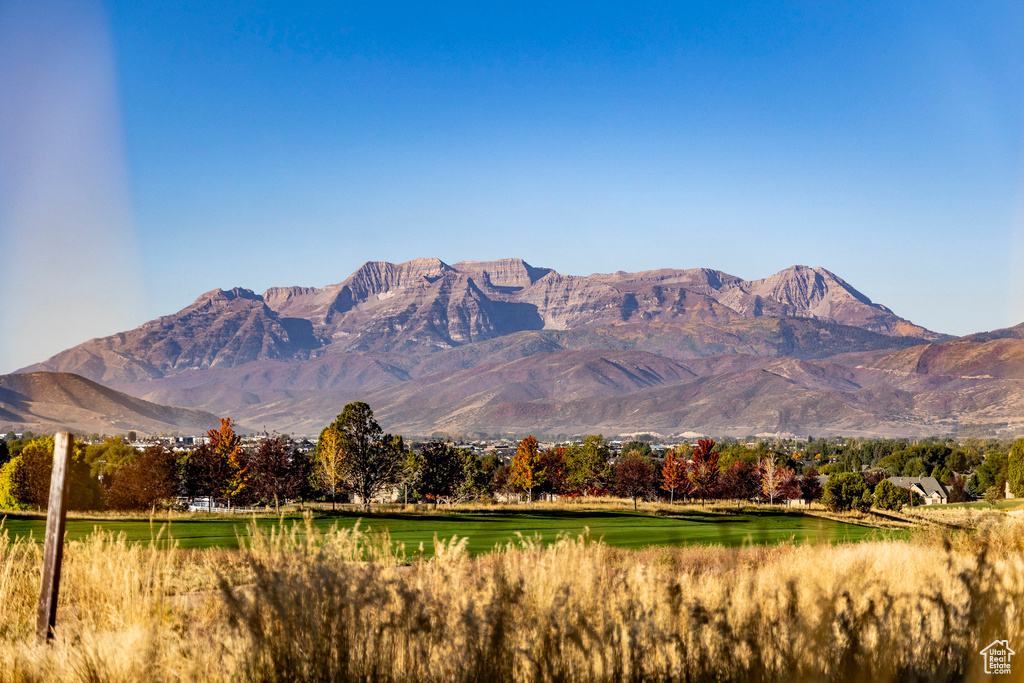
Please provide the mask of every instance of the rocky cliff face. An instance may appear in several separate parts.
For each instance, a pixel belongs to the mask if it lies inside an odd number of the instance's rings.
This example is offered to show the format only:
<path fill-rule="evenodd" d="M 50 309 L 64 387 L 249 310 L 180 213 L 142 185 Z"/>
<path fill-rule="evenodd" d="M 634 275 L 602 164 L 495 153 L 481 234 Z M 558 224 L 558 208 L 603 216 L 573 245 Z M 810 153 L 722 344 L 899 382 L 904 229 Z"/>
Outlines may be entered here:
<path fill-rule="evenodd" d="M 818 357 L 836 352 L 883 346 L 904 347 L 903 339 L 936 340 L 944 338 L 903 319 L 869 299 L 826 269 L 795 266 L 762 280 L 747 281 L 713 269 L 663 270 L 578 277 L 532 266 L 520 259 L 447 264 L 437 259 L 418 259 L 405 263 L 368 262 L 341 283 L 322 288 L 276 287 L 260 295 L 242 288 L 207 292 L 181 312 L 154 320 L 130 331 L 91 341 L 57 355 L 30 369 L 75 372 L 95 380 L 123 385 L 193 371 L 236 367 L 263 360 L 305 361 L 329 353 L 397 353 L 416 357 L 530 331 L 585 331 L 601 347 L 662 349 L 644 347 L 641 338 L 654 336 L 669 344 L 667 329 L 680 328 L 680 338 L 715 338 L 718 345 L 691 344 L 688 351 L 677 345 L 670 355 L 696 356 L 733 351 L 771 353 Z M 810 326 L 744 324 L 759 320 L 810 320 Z"/>
<path fill-rule="evenodd" d="M 487 262 L 463 262 L 450 266 L 436 259 L 419 259 L 402 264 L 369 262 L 342 283 L 322 289 L 270 289 L 263 297 L 269 307 L 280 315 L 311 320 L 316 335 L 344 350 L 391 350 L 421 346 L 452 347 L 526 330 L 569 330 L 598 325 L 678 321 L 720 324 L 739 319 L 796 317 L 835 322 L 894 337 L 914 337 L 933 341 L 945 338 L 896 316 L 890 309 L 874 303 L 837 276 L 824 269 L 795 266 L 763 280 L 747 281 L 712 269 L 665 270 L 580 277 L 563 275 L 549 269 L 535 268 L 518 258 Z"/>

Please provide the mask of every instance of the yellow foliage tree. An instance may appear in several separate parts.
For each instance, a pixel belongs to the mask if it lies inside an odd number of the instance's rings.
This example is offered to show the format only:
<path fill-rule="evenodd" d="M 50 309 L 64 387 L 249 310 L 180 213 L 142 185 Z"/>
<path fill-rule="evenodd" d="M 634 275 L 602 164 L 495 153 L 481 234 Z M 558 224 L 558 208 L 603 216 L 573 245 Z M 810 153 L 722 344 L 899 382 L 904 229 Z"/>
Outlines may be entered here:
<path fill-rule="evenodd" d="M 318 440 L 314 464 L 314 477 L 316 481 L 323 489 L 331 491 L 332 501 L 332 512 L 336 508 L 336 493 L 343 476 L 343 452 L 341 435 L 336 426 L 332 425 L 323 429 Z"/>

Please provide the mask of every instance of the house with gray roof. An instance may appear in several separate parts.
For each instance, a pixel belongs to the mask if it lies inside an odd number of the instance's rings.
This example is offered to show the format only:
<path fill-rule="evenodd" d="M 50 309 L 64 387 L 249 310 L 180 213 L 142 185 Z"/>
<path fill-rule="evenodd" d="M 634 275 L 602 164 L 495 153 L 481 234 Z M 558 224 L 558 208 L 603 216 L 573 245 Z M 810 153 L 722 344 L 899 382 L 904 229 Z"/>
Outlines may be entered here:
<path fill-rule="evenodd" d="M 948 503 L 948 492 L 944 485 L 934 477 L 889 477 L 888 481 L 901 488 L 909 489 L 914 493 L 921 497 L 926 505 Z"/>

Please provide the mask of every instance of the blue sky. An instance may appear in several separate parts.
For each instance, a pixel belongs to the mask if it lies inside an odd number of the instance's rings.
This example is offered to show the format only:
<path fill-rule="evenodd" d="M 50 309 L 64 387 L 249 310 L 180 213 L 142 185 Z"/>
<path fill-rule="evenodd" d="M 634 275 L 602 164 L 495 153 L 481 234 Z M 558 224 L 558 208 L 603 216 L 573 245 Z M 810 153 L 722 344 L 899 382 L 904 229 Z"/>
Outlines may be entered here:
<path fill-rule="evenodd" d="M 96 335 L 111 333 L 177 310 L 215 286 L 321 285 L 341 281 L 364 261 L 436 256 L 448 262 L 516 256 L 570 274 L 673 267 L 712 267 L 752 279 L 797 263 L 828 268 L 902 316 L 938 331 L 961 334 L 1024 322 L 1022 167 L 1024 108 L 1024 6 L 1012 2 L 790 3 L 549 3 L 145 2 L 138 0 L 38 0 L 55 8 L 53 21 L 92 11 L 99 53 L 109 52 L 118 135 L 115 161 L 130 217 L 110 258 L 134 297 L 114 315 L 15 349 L 8 334 L 5 371 Z M 5 302 L 21 292 L 8 276 Z M 7 218 L 8 250 L 19 227 Z M 108 301 L 125 297 L 115 285 Z"/>

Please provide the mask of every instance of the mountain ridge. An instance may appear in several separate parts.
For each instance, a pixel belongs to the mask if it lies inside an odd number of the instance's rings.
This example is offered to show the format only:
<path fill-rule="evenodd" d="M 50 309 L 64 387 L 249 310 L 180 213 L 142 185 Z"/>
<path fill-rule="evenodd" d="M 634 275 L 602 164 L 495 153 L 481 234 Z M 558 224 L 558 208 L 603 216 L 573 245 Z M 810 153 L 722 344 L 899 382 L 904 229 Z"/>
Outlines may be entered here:
<path fill-rule="evenodd" d="M 240 365 L 260 359 L 308 360 L 328 352 L 383 352 L 428 353 L 527 331 L 570 330 L 638 324 L 679 322 L 717 326 L 761 318 L 792 318 L 845 325 L 888 337 L 940 341 L 950 338 L 919 327 L 875 303 L 826 269 L 793 266 L 765 279 L 748 281 L 707 268 L 573 276 L 531 266 L 521 258 L 448 264 L 436 259 L 416 259 L 405 263 L 367 262 L 342 282 L 324 287 L 273 287 L 260 294 L 241 287 L 208 291 L 176 314 L 163 316 L 131 330 L 81 344 L 23 370 L 73 371 L 100 382 L 139 382 L 191 370 Z"/>
<path fill-rule="evenodd" d="M 180 311 L 130 330 L 75 346 L 25 370 L 76 372 L 117 390 L 155 402 L 209 410 L 259 427 L 314 433 L 349 400 L 368 400 L 392 429 L 428 434 L 437 428 L 485 431 L 529 429 L 530 420 L 549 433 L 580 428 L 634 431 L 662 426 L 734 433 L 747 429 L 831 432 L 841 429 L 921 432 L 955 422 L 954 405 L 969 419 L 991 424 L 1013 422 L 1019 394 L 1016 327 L 968 342 L 927 330 L 877 304 L 830 270 L 796 265 L 762 279 L 748 280 L 710 268 L 666 269 L 576 276 L 533 266 L 519 258 L 449 264 L 433 257 L 401 263 L 368 261 L 341 282 L 323 287 L 271 287 L 261 294 L 242 287 L 210 290 Z M 978 368 L 995 367 L 988 377 Z"/>

